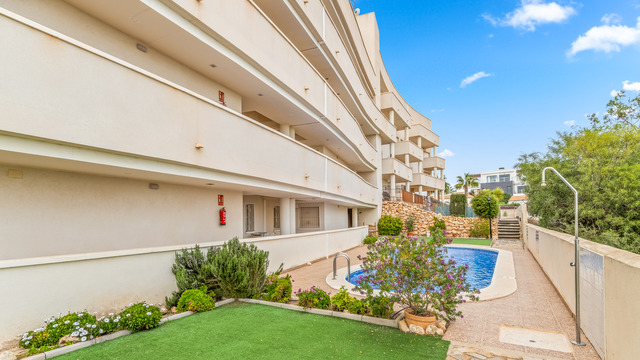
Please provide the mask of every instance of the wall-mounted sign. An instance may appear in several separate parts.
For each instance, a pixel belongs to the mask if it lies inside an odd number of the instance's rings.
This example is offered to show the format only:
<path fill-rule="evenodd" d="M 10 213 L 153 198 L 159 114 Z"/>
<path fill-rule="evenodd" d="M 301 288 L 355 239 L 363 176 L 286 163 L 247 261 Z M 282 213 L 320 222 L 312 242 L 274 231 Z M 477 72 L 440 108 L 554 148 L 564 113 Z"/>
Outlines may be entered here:
<path fill-rule="evenodd" d="M 219 101 L 220 103 L 224 103 L 225 102 L 224 97 L 224 92 L 220 91 L 219 91 Z"/>
<path fill-rule="evenodd" d="M 219 206 L 223 206 L 224 204 L 224 195 L 218 195 L 218 204 Z"/>

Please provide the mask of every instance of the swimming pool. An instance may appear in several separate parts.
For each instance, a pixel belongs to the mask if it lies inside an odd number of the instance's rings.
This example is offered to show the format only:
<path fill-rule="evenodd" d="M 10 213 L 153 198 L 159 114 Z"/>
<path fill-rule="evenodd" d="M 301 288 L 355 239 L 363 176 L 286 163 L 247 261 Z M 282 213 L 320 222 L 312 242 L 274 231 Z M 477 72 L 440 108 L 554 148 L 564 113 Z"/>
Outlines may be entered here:
<path fill-rule="evenodd" d="M 498 255 L 496 251 L 472 248 L 452 247 L 447 247 L 447 256 L 455 260 L 458 265 L 468 265 L 467 277 L 467 281 L 471 286 L 477 289 L 483 289 L 487 287 L 491 284 Z M 363 274 L 363 270 L 357 270 L 352 273 L 350 278 L 346 280 L 353 285 Z"/>

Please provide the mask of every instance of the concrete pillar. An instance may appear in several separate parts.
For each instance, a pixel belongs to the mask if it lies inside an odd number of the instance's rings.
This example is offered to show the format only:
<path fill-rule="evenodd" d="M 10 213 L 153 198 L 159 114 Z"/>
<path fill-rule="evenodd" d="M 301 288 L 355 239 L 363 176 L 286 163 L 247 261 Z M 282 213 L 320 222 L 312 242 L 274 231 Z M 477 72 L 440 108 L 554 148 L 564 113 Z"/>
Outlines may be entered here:
<path fill-rule="evenodd" d="M 297 227 L 296 218 L 296 200 L 292 198 L 291 200 L 290 198 L 290 234 L 296 234 Z"/>
<path fill-rule="evenodd" d="M 267 200 L 265 199 L 263 199 L 263 232 L 267 232 Z"/>
<path fill-rule="evenodd" d="M 404 139 L 405 141 L 409 141 L 409 129 L 408 127 L 404 129 Z"/>
<path fill-rule="evenodd" d="M 291 130 L 290 125 L 286 124 L 280 124 L 280 132 L 290 137 L 291 135 Z"/>
<path fill-rule="evenodd" d="M 422 137 L 418 136 L 417 141 L 417 143 L 418 147 L 422 148 Z"/>
<path fill-rule="evenodd" d="M 433 147 L 433 156 L 437 156 L 437 152 L 436 147 Z"/>
<path fill-rule="evenodd" d="M 421 195 L 423 192 L 423 186 L 421 185 L 419 185 L 418 190 L 418 191 Z"/>
<path fill-rule="evenodd" d="M 290 137 L 295 140 L 295 134 L 296 132 L 294 127 L 292 125 L 290 128 Z"/>
<path fill-rule="evenodd" d="M 291 226 L 290 215 L 291 211 L 290 206 L 290 198 L 280 198 L 280 218 L 281 234 L 286 235 L 291 234 Z"/>
<path fill-rule="evenodd" d="M 358 225 L 358 208 L 352 208 L 352 225 L 355 227 L 359 226 Z"/>
<path fill-rule="evenodd" d="M 396 185 L 396 181 L 395 176 L 393 173 L 390 177 L 390 188 L 391 188 L 390 192 L 391 200 L 395 200 L 396 193 L 395 191 Z"/>
<path fill-rule="evenodd" d="M 406 166 L 410 166 L 410 159 L 409 154 L 405 154 L 404 157 L 405 155 L 405 164 Z"/>
<path fill-rule="evenodd" d="M 393 158 L 395 155 L 395 143 L 393 142 L 389 144 L 390 154 L 390 158 Z"/>
<path fill-rule="evenodd" d="M 389 120 L 391 123 L 395 125 L 395 113 L 392 109 L 389 113 Z"/>

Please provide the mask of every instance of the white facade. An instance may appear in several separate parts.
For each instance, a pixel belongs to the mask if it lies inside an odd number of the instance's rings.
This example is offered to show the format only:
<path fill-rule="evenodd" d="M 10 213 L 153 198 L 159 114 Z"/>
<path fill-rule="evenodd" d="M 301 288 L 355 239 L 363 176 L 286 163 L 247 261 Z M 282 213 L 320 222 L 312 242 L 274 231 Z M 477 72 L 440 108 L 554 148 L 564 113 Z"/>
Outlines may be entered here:
<path fill-rule="evenodd" d="M 483 172 L 474 176 L 478 179 L 479 186 L 468 190 L 492 189 L 499 187 L 506 193 L 514 195 L 524 195 L 525 188 L 526 184 L 522 182 L 517 173 L 517 169 L 508 169 L 500 168 L 500 169 L 492 171 Z"/>
<path fill-rule="evenodd" d="M 33 296 L 26 311 L 0 315 L 0 340 L 36 326 L 30 317 L 41 319 L 59 311 L 114 308 L 145 296 L 148 301 L 160 302 L 174 286 L 170 269 L 173 251 L 199 243 L 214 246 L 235 236 L 271 250 L 272 266 L 294 266 L 357 245 L 366 233 L 366 225 L 376 223 L 381 210 L 383 186 L 394 182 L 416 191 L 437 191 L 444 188 L 442 173 L 445 161 L 435 155 L 439 139 L 431 130 L 431 121 L 409 106 L 392 85 L 379 52 L 377 23 L 373 14 L 355 15 L 348 0 L 281 1 L 167 0 L 0 0 L 0 33 L 12 35 L 0 37 L 0 111 L 0 220 L 0 289 L 38 281 L 40 271 L 53 268 L 51 275 L 69 273 L 78 282 L 95 282 L 110 289 L 98 299 L 87 294 L 96 284 L 40 299 L 38 293 L 57 293 L 54 282 L 15 293 L 21 298 Z M 2 296 L 0 309 L 14 309 L 18 299 Z M 109 262 L 121 267 L 111 277 L 107 271 Z M 141 265 L 154 262 L 148 269 L 162 274 L 146 274 Z M 220 209 L 226 210 L 226 224 L 220 224 Z M 74 274 L 74 268 L 94 273 Z"/>

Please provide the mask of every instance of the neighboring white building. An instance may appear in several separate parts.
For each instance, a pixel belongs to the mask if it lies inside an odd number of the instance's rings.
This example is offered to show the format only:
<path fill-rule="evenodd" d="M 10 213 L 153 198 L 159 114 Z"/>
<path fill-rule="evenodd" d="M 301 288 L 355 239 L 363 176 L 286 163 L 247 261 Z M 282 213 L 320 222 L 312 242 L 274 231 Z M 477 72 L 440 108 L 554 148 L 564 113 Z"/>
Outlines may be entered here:
<path fill-rule="evenodd" d="M 374 14 L 355 15 L 348 0 L 279 1 L 177 0 L 0 0 L 0 93 L 0 290 L 0 309 L 12 309 L 0 313 L 0 341 L 37 326 L 49 315 L 76 310 L 105 311 L 142 299 L 158 303 L 176 286 L 170 270 L 175 251 L 196 244 L 212 247 L 235 236 L 270 251 L 271 267 L 298 265 L 357 245 L 380 216 L 383 186 L 403 185 L 412 191 L 431 192 L 442 198 L 444 160 L 435 154 L 440 138 L 431 131 L 431 120 L 414 110 L 394 88 L 380 55 L 378 28 Z M 226 210 L 226 224 L 221 224 L 220 210 Z"/>
<path fill-rule="evenodd" d="M 478 180 L 479 186 L 474 188 L 470 188 L 469 191 L 473 190 L 475 191 L 485 189 L 490 189 L 501 188 L 506 193 L 514 195 L 525 195 L 525 185 L 518 176 L 516 169 L 508 169 L 500 168 L 497 170 L 484 172 L 474 175 Z"/>

